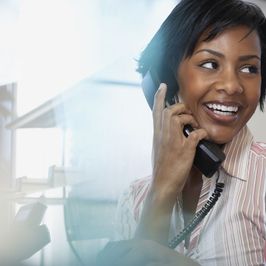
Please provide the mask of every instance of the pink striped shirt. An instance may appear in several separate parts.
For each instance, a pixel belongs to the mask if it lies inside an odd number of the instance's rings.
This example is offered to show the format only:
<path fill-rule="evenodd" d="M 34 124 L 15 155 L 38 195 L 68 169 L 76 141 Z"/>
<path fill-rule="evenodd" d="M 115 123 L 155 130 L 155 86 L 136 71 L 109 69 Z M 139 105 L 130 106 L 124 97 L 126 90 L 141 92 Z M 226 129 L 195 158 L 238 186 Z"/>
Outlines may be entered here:
<path fill-rule="evenodd" d="M 219 171 L 219 181 L 224 182 L 225 186 L 222 194 L 216 204 L 200 224 L 194 230 L 191 235 L 189 247 L 185 248 L 182 242 L 176 249 L 177 251 L 197 261 L 200 265 L 213 266 L 223 266 L 227 265 L 238 266 L 264 265 L 264 251 L 266 235 L 265 199 L 266 175 L 266 144 L 254 142 L 253 138 L 247 127 L 244 127 L 231 142 L 226 145 L 224 151 L 226 155 L 226 159 Z M 137 180 L 131 184 L 127 192 L 123 194 L 119 202 L 117 216 L 117 223 L 118 239 L 128 239 L 133 237 L 143 206 L 144 201 L 151 181 L 151 177 L 146 177 Z M 170 240 L 183 229 L 184 223 L 181 197 L 178 197 L 177 202 L 173 210 L 169 235 Z M 215 177 L 209 178 L 203 177 L 203 184 L 197 208 L 197 212 L 201 208 L 213 192 L 216 181 Z"/>

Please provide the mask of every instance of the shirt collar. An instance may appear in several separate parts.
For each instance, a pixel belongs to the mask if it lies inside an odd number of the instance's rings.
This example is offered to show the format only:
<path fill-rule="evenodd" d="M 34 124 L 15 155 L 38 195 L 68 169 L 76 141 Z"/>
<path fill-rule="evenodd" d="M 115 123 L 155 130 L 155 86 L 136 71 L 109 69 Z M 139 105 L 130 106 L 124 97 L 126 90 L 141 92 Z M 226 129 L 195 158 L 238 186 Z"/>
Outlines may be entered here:
<path fill-rule="evenodd" d="M 232 140 L 232 141 L 226 144 L 224 148 L 224 152 L 226 156 L 226 158 L 222 165 L 222 167 L 230 176 L 238 178 L 245 181 L 248 177 L 247 176 L 248 161 L 249 151 L 251 147 L 253 141 L 253 137 L 247 126 L 244 126 L 239 132 Z"/>

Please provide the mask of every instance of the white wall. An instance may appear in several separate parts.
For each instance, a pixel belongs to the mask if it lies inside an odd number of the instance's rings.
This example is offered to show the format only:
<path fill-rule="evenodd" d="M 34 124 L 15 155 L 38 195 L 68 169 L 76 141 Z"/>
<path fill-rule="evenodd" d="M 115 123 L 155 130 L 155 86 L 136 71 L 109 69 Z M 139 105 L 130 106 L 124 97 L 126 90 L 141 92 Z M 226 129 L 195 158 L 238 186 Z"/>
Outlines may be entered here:
<path fill-rule="evenodd" d="M 265 107 L 265 111 L 262 113 L 258 107 L 254 115 L 249 122 L 248 125 L 252 132 L 256 140 L 266 142 L 266 125 L 265 127 L 266 121 L 266 104 Z M 266 1 L 264 0 L 252 0 L 248 2 L 250 2 L 254 3 L 260 6 L 263 10 L 266 15 Z"/>
<path fill-rule="evenodd" d="M 16 81 L 16 49 L 15 49 L 17 41 L 17 31 L 18 9 L 18 0 L 0 0 L 0 34 L 1 38 L 0 45 L 0 85 L 10 83 Z"/>
<path fill-rule="evenodd" d="M 266 112 L 261 112 L 259 108 L 258 107 L 255 113 L 248 123 L 248 125 L 256 140 L 262 142 L 266 142 Z M 266 105 L 265 106 L 266 108 Z"/>

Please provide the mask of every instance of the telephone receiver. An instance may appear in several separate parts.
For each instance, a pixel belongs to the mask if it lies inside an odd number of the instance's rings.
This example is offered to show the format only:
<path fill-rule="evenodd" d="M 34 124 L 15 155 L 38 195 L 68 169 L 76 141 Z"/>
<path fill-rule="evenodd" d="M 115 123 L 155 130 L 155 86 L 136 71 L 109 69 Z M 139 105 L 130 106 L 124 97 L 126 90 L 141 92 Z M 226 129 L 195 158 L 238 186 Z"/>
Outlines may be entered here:
<path fill-rule="evenodd" d="M 170 105 L 174 104 L 178 86 L 176 79 L 169 67 L 164 66 L 160 69 L 152 68 L 148 70 L 144 77 L 142 81 L 142 88 L 147 101 L 151 109 L 153 108 L 154 96 L 159 87 L 162 82 L 167 84 L 167 90 L 165 100 L 166 104 Z M 203 139 L 198 144 L 196 150 L 195 158 L 193 163 L 195 167 L 199 169 L 201 173 L 207 177 L 211 177 L 218 169 L 221 164 L 225 159 L 225 155 L 219 146 L 216 144 L 207 140 Z M 184 125 L 183 132 L 186 137 L 193 131 L 192 125 Z"/>

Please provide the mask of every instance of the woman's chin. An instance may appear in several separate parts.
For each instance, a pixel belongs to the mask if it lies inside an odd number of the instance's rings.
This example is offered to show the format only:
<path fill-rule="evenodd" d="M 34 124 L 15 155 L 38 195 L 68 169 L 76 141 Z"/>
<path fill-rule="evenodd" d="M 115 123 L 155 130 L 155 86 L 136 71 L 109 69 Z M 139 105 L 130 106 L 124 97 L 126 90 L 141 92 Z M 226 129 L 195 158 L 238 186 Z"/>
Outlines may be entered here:
<path fill-rule="evenodd" d="M 234 133 L 233 135 L 231 131 L 230 133 L 232 134 L 226 134 L 226 132 L 208 132 L 208 134 L 209 140 L 219 145 L 222 145 L 228 143 L 232 140 L 235 135 Z"/>

